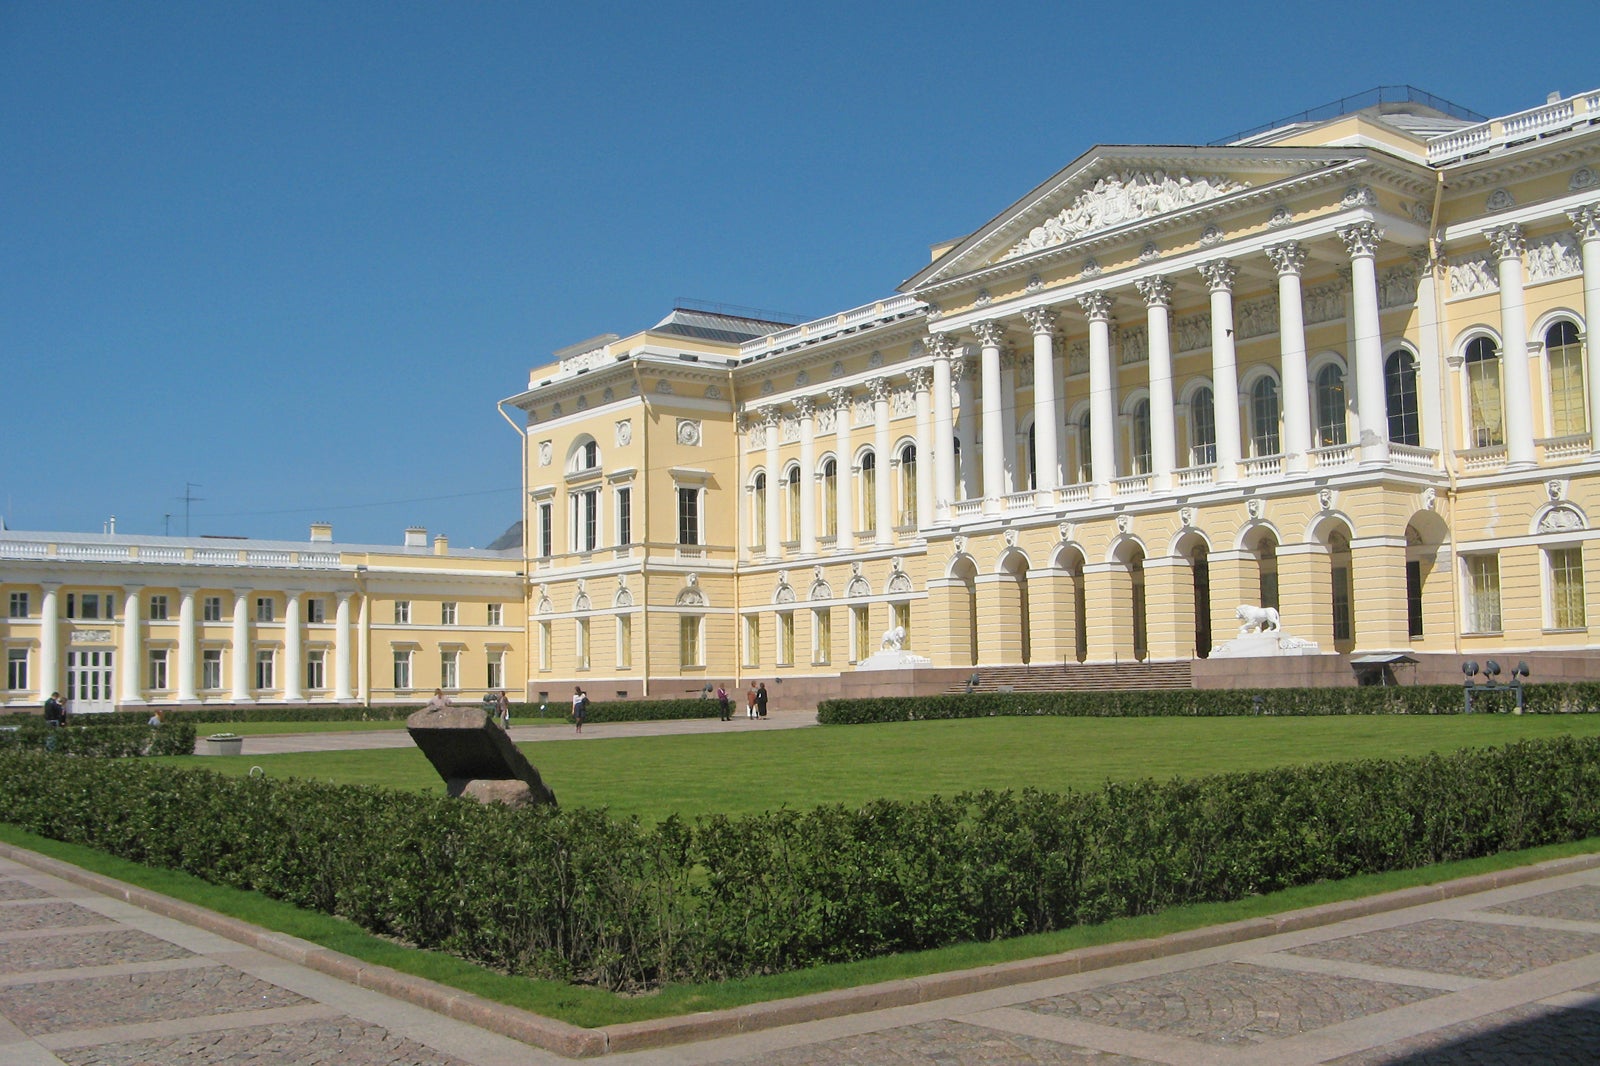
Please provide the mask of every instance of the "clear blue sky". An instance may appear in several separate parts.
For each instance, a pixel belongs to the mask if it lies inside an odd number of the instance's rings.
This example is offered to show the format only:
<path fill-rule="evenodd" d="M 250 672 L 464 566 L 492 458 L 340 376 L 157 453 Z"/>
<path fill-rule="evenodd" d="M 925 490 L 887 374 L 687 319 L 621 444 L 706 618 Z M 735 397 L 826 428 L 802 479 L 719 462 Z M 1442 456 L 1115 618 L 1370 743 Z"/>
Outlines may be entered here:
<path fill-rule="evenodd" d="M 604 331 L 629 332 L 656 321 L 681 297 L 819 316 L 881 297 L 926 262 L 928 245 L 969 231 L 1095 143 L 1202 143 L 1381 84 L 1411 84 L 1481 113 L 1497 115 L 1600 85 L 1592 3 L 1493 4 L 659 3 L 81 3 L 0 1 L 0 513 L 12 528 L 95 531 L 114 513 L 121 533 L 182 533 L 185 483 L 196 483 L 191 532 L 302 540 L 311 520 L 332 520 L 337 540 L 396 544 L 408 523 L 448 533 L 454 546 L 484 545 L 518 517 L 517 437 L 494 409 L 555 349 Z"/>

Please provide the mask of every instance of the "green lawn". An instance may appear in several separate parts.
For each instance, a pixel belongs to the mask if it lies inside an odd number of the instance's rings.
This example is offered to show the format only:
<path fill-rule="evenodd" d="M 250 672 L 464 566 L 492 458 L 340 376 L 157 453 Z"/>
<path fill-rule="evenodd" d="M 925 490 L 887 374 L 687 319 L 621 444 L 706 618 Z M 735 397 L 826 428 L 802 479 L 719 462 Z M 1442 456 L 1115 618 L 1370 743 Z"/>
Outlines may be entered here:
<path fill-rule="evenodd" d="M 1600 715 L 1542 716 L 1477 715 L 1469 717 L 1167 718 L 1118 719 L 1002 718 L 770 731 L 738 721 L 713 734 L 524 744 L 522 748 L 566 806 L 608 806 L 616 813 L 654 819 L 670 814 L 740 813 L 834 802 L 857 805 L 876 798 L 911 798 L 986 788 L 1089 789 L 1110 779 L 1165 778 L 1323 761 L 1397 756 L 1561 735 L 1600 735 Z M 207 758 L 184 763 L 235 775 L 259 765 L 267 774 L 441 792 L 443 785 L 417 749 Z"/>
<path fill-rule="evenodd" d="M 221 732 L 231 732 L 242 736 L 391 730 L 396 731 L 405 729 L 405 720 L 390 721 L 265 721 L 196 723 L 197 736 L 204 737 Z M 544 718 L 513 718 L 512 726 L 551 726 L 567 724 L 552 715 Z"/>

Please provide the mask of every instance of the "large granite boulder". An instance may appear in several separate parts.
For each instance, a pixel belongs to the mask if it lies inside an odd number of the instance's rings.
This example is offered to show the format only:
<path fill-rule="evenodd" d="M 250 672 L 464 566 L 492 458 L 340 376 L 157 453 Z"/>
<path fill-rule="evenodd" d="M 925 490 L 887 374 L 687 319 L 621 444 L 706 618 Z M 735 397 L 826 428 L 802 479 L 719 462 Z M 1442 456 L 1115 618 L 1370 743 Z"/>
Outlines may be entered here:
<path fill-rule="evenodd" d="M 514 807 L 557 802 L 554 792 L 543 784 L 539 774 L 500 726 L 494 723 L 486 712 L 476 707 L 451 707 L 438 710 L 424 709 L 411 714 L 406 721 L 409 734 L 444 780 L 451 796 L 467 795 L 482 802 L 500 802 Z"/>

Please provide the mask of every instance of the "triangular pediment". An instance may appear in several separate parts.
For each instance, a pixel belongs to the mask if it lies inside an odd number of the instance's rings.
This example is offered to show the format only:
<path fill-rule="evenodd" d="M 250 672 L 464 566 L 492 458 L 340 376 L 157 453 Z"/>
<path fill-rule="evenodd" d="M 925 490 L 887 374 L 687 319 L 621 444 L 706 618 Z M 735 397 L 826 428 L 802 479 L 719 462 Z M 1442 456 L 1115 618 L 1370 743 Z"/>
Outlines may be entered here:
<path fill-rule="evenodd" d="M 968 237 L 954 244 L 925 269 L 902 284 L 901 291 L 914 292 L 1034 254 L 1154 224 L 1192 212 L 1196 207 L 1226 200 L 1346 162 L 1364 153 L 1347 149 L 1261 147 L 1096 146 L 1004 210 Z"/>

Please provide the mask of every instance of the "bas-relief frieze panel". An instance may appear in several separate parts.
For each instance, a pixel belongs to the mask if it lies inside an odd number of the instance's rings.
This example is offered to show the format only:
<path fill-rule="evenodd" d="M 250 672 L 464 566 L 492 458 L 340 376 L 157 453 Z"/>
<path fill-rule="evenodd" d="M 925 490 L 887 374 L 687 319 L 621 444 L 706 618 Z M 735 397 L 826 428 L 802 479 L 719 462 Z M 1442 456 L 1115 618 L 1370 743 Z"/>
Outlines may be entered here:
<path fill-rule="evenodd" d="M 1174 352 L 1188 352 L 1208 348 L 1211 343 L 1211 316 L 1208 311 L 1178 318 L 1174 324 Z"/>
<path fill-rule="evenodd" d="M 1345 316 L 1344 299 L 1348 286 L 1341 280 L 1320 285 L 1304 290 L 1302 298 L 1304 324 L 1308 326 L 1341 319 Z"/>
<path fill-rule="evenodd" d="M 1278 298 L 1276 293 L 1262 298 L 1238 302 L 1235 309 L 1235 334 L 1238 339 L 1245 340 L 1268 335 L 1277 332 L 1279 324 L 1279 313 Z"/>
<path fill-rule="evenodd" d="M 1526 265 L 1528 281 L 1534 283 L 1582 274 L 1582 262 L 1576 235 L 1571 233 L 1556 233 L 1528 242 Z"/>
<path fill-rule="evenodd" d="M 1418 286 L 1418 276 L 1416 267 L 1412 265 L 1400 265 L 1385 271 L 1378 280 L 1379 296 L 1379 306 L 1383 309 L 1415 305 Z"/>
<path fill-rule="evenodd" d="M 852 421 L 854 426 L 864 426 L 874 424 L 873 402 L 870 397 L 863 396 L 855 398 L 853 404 L 853 417 Z"/>
<path fill-rule="evenodd" d="M 1067 351 L 1068 374 L 1084 374 L 1089 372 L 1089 356 L 1086 342 L 1080 340 L 1072 342 Z"/>
<path fill-rule="evenodd" d="M 909 416 L 914 413 L 914 393 L 910 387 L 901 387 L 893 389 L 890 395 L 891 410 L 893 415 L 897 417 Z"/>
<path fill-rule="evenodd" d="M 1192 177 L 1185 173 L 1170 175 L 1161 169 L 1150 172 L 1126 171 L 1101 178 L 1090 188 L 1079 193 L 1069 206 L 1047 219 L 1009 249 L 1001 258 L 1007 259 L 1069 242 L 1091 233 L 1166 213 L 1246 189 L 1248 185 L 1217 176 Z"/>
<path fill-rule="evenodd" d="M 1466 256 L 1452 257 L 1449 263 L 1449 295 L 1452 299 L 1469 297 L 1498 292 L 1498 276 L 1487 251 Z"/>
<path fill-rule="evenodd" d="M 785 416 L 780 422 L 781 432 L 781 442 L 792 443 L 798 441 L 800 436 L 800 428 L 798 418 Z"/>
<path fill-rule="evenodd" d="M 1142 325 L 1127 328 L 1119 332 L 1118 341 L 1121 365 L 1128 365 L 1143 362 L 1148 359 L 1148 342 L 1147 327 Z"/>

